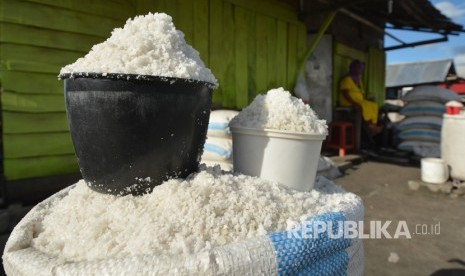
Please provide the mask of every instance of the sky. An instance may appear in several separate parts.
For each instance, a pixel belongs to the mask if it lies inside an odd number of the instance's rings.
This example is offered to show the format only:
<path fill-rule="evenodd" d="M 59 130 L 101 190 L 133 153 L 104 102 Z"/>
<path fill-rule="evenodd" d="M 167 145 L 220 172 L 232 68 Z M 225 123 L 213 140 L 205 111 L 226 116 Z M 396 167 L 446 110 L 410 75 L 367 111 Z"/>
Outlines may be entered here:
<path fill-rule="evenodd" d="M 465 33 L 462 33 L 458 36 L 449 35 L 449 41 L 426 45 L 395 50 L 387 51 L 387 64 L 403 63 L 432 60 L 453 58 L 455 67 L 458 75 L 465 78 Z M 453 22 L 462 25 L 465 29 L 465 1 L 461 0 L 429 0 L 433 5 L 445 15 L 449 17 Z M 388 32 L 406 42 L 413 42 L 421 40 L 426 40 L 440 38 L 440 35 L 420 32 L 400 31 L 387 29 Z M 385 46 L 397 45 L 399 43 L 386 36 L 385 39 Z"/>

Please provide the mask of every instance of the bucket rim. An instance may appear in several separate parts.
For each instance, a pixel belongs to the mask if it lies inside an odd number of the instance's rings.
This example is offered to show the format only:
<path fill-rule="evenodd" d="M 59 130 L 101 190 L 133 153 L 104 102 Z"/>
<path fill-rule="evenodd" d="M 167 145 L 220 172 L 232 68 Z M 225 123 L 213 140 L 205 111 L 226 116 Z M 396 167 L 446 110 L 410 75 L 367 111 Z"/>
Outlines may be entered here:
<path fill-rule="evenodd" d="M 421 162 L 424 162 L 432 164 L 432 163 L 437 164 L 445 164 L 445 160 L 441 158 L 427 157 L 423 158 L 421 158 Z"/>
<path fill-rule="evenodd" d="M 73 73 L 67 73 L 59 74 L 58 77 L 60 80 L 81 78 L 94 79 L 122 80 L 133 81 L 133 80 L 140 81 L 164 81 L 172 83 L 177 82 L 197 83 L 205 85 L 212 89 L 216 87 L 213 83 L 208 82 L 194 79 L 181 78 L 173 77 L 162 76 L 146 75 L 135 74 L 117 73 L 108 73 L 86 72 L 75 72 Z"/>
<path fill-rule="evenodd" d="M 239 126 L 230 126 L 230 131 L 231 129 L 232 134 L 236 133 L 253 135 L 258 136 L 272 137 L 279 138 L 284 138 L 300 140 L 324 140 L 328 134 L 316 134 L 297 132 L 287 131 L 283 130 L 267 129 L 268 128 L 262 129 L 258 129 Z"/>

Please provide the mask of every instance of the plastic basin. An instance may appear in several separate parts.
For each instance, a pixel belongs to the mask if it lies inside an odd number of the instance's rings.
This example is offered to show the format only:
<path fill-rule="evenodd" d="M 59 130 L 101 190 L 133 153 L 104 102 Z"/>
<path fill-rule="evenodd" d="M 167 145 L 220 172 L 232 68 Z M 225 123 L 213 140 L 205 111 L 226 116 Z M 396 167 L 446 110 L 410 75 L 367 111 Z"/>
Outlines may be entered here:
<path fill-rule="evenodd" d="M 325 139 L 326 135 L 317 135 L 271 130 L 266 129 L 262 130 L 238 127 L 231 126 L 231 130 L 233 137 L 233 157 L 234 171 L 252 176 L 256 176 L 265 179 L 278 182 L 292 189 L 300 191 L 310 191 L 313 187 L 318 165 L 323 140 Z"/>
<path fill-rule="evenodd" d="M 441 159 L 437 158 L 421 158 L 421 181 L 429 183 L 440 184 L 444 183 L 448 180 L 449 176 L 449 172 L 448 167 L 445 161 Z"/>
<path fill-rule="evenodd" d="M 197 171 L 206 136 L 211 106 L 212 89 L 208 83 L 183 79 L 130 75 L 112 75 L 85 74 L 71 78 L 64 74 L 66 107 L 70 131 L 79 166 L 83 177 L 91 189 L 103 193 L 122 195 L 130 194 L 139 195 L 150 191 L 157 185 L 170 178 L 177 177 L 183 178 Z"/>

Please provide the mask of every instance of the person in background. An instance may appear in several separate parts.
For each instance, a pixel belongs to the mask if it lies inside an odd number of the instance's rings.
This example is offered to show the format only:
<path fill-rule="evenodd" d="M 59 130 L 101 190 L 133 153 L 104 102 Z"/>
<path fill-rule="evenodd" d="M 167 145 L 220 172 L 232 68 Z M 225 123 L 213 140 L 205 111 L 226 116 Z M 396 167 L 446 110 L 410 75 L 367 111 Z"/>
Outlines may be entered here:
<path fill-rule="evenodd" d="M 348 74 L 341 79 L 339 87 L 339 102 L 340 106 L 345 107 L 352 106 L 361 112 L 363 120 L 366 122 L 369 130 L 372 135 L 378 134 L 382 130 L 378 125 L 378 116 L 379 108 L 376 102 L 365 99 L 365 94 L 362 81 L 361 79 L 365 64 L 358 60 L 353 60 L 350 65 Z"/>

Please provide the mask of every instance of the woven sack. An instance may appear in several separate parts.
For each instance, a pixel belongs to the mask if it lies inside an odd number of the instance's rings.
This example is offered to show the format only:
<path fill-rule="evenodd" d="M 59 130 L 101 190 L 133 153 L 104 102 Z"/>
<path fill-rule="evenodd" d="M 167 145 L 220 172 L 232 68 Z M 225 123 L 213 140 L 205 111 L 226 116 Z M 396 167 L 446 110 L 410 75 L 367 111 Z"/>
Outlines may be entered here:
<path fill-rule="evenodd" d="M 445 113 L 446 109 L 445 105 L 441 103 L 433 101 L 415 101 L 409 103 L 401 109 L 399 113 L 402 115 L 409 117 L 418 116 L 436 116 L 441 117 Z"/>
<path fill-rule="evenodd" d="M 408 102 L 419 101 L 434 101 L 442 103 L 446 103 L 449 101 L 460 101 L 461 97 L 456 93 L 450 90 L 431 85 L 425 85 L 421 86 L 417 86 L 406 94 L 401 100 Z"/>
<path fill-rule="evenodd" d="M 64 197 L 73 186 L 61 191 L 35 206 L 14 229 L 6 245 L 3 257 L 4 269 L 8 275 L 363 275 L 364 265 L 364 257 L 362 241 L 357 238 L 351 239 L 341 238 L 328 238 L 328 233 L 320 233 L 317 237 L 306 239 L 299 235 L 299 230 L 291 232 L 283 231 L 249 239 L 214 248 L 211 252 L 182 257 L 173 257 L 154 255 L 148 255 L 130 256 L 122 258 L 112 258 L 94 261 L 68 262 L 61 258 L 48 255 L 31 247 L 31 241 L 46 212 L 53 202 Z M 362 200 L 358 197 L 354 197 L 354 202 L 341 202 L 337 208 L 328 208 L 328 212 L 314 217 L 308 221 L 310 225 L 316 221 L 331 222 L 336 226 L 338 222 L 349 221 L 362 221 L 364 214 Z M 325 178 L 318 178 L 319 182 L 325 185 L 335 185 Z M 340 192 L 347 193 L 341 187 Z"/>
<path fill-rule="evenodd" d="M 231 138 L 231 133 L 229 129 L 229 122 L 240 112 L 232 110 L 215 110 L 210 113 L 210 117 L 209 122 L 207 135 L 210 137 L 220 137 Z"/>

